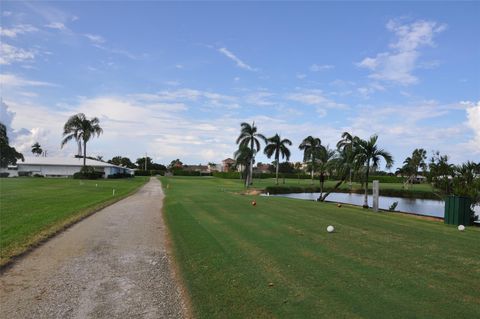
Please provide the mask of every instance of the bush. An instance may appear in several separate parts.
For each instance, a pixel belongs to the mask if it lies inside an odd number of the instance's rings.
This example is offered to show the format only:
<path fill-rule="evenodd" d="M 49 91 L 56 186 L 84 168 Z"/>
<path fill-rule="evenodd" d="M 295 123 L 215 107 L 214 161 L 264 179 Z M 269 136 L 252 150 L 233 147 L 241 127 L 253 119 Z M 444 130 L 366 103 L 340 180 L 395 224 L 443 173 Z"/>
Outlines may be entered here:
<path fill-rule="evenodd" d="M 86 166 L 81 168 L 80 172 L 74 173 L 73 178 L 76 179 L 89 179 L 93 180 L 95 179 L 102 178 L 104 174 L 104 172 L 100 172 L 96 171 L 95 170 L 93 167 L 89 166 Z"/>
<path fill-rule="evenodd" d="M 151 176 L 151 172 L 148 170 L 136 170 L 135 172 L 135 176 Z"/>
<path fill-rule="evenodd" d="M 31 172 L 23 171 L 18 171 L 18 176 L 21 177 L 26 177 L 31 176 L 32 173 Z"/>
<path fill-rule="evenodd" d="M 38 174 L 34 174 L 33 177 L 42 178 L 44 177 L 44 175 Z"/>
<path fill-rule="evenodd" d="M 177 170 L 172 170 L 173 175 L 176 176 L 212 176 L 212 173 L 205 173 L 197 171 L 191 171 L 181 170 L 175 169 Z"/>
<path fill-rule="evenodd" d="M 133 176 L 127 173 L 116 173 L 114 174 L 108 175 L 107 178 L 112 179 L 126 178 L 130 178 L 133 177 Z"/>
<path fill-rule="evenodd" d="M 6 172 L 2 172 L 1 174 L 0 172 L 0 178 L 7 178 L 8 177 L 10 173 Z"/>

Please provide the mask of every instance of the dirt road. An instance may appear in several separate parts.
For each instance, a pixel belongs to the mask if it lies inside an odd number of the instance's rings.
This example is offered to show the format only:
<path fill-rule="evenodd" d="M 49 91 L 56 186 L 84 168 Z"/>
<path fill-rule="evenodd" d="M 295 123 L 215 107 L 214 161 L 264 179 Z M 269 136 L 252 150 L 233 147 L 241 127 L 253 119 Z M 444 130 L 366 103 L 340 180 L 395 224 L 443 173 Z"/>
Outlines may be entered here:
<path fill-rule="evenodd" d="M 77 224 L 32 252 L 18 262 L 0 276 L 0 318 L 182 318 L 186 315 L 185 307 L 180 290 L 174 279 L 166 249 L 165 228 L 161 214 L 163 195 L 160 182 L 153 177 L 139 192 L 100 211 Z"/>

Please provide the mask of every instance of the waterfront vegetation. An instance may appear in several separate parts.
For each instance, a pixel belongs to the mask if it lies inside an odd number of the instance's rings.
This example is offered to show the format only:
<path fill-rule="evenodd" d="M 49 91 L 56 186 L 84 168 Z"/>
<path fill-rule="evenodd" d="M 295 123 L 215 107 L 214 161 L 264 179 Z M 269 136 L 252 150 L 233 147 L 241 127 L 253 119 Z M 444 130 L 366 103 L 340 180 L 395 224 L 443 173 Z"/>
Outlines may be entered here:
<path fill-rule="evenodd" d="M 480 289 L 480 260 L 475 253 L 480 245 L 480 228 L 468 227 L 465 232 L 459 232 L 455 226 L 393 213 L 378 213 L 348 205 L 337 207 L 334 203 L 301 201 L 284 198 L 241 195 L 245 190 L 242 180 L 205 177 L 161 177 L 165 193 L 164 216 L 169 229 L 174 253 L 197 318 L 434 318 L 472 318 L 478 315 L 480 301 L 477 297 Z M 256 186 L 275 186 L 275 179 L 253 181 Z M 310 181 L 285 180 L 287 185 L 302 183 L 308 185 Z M 326 232 L 327 225 L 335 225 L 335 232 L 330 234 Z M 428 185 L 414 185 L 422 188 Z M 255 199 L 256 207 L 251 204 Z"/>
<path fill-rule="evenodd" d="M 132 193 L 148 180 L 144 176 L 126 179 L 114 179 L 86 180 L 39 178 L 0 178 L 0 206 L 1 210 L 0 219 L 0 266 L 10 261 L 12 257 L 20 254 L 26 250 L 78 220 Z"/>

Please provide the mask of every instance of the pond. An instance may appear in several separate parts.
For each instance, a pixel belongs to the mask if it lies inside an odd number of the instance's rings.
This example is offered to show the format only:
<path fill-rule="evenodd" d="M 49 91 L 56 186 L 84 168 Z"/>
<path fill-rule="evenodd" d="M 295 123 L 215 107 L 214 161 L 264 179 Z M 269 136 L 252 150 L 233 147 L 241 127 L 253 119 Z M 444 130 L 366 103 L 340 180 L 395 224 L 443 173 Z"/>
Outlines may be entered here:
<path fill-rule="evenodd" d="M 395 197 L 379 196 L 379 207 L 382 209 L 388 210 L 392 203 L 399 202 L 395 210 L 398 211 L 417 214 L 427 216 L 440 217 L 444 218 L 444 201 L 427 199 L 415 199 Z M 326 200 L 328 201 L 344 203 L 362 206 L 365 198 L 363 194 L 347 193 L 330 193 Z M 271 196 L 275 196 L 299 199 L 308 200 L 315 200 L 319 197 L 319 193 L 292 193 L 290 194 L 269 195 Z M 480 215 L 480 207 L 476 206 L 475 209 L 476 215 Z M 368 197 L 369 206 L 372 206 L 372 197 L 370 194 Z"/>

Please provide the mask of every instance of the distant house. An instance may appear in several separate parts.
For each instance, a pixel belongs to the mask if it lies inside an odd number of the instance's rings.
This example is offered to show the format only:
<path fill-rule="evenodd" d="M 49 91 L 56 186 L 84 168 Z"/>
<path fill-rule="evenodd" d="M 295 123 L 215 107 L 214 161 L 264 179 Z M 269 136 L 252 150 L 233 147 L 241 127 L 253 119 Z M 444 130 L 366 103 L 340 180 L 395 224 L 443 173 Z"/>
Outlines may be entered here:
<path fill-rule="evenodd" d="M 224 172 L 228 172 L 233 171 L 233 168 L 236 162 L 234 159 L 229 158 L 222 160 L 222 171 Z"/>
<path fill-rule="evenodd" d="M 209 172 L 218 172 L 222 171 L 222 166 L 220 164 L 210 163 L 209 162 L 208 167 Z"/>
<path fill-rule="evenodd" d="M 3 167 L 1 172 L 8 172 L 10 177 L 40 175 L 46 177 L 72 177 L 74 173 L 79 172 L 83 165 L 83 158 L 72 158 L 50 157 L 25 157 L 24 161 L 19 160 L 16 165 L 12 165 L 5 169 Z M 86 165 L 93 167 L 96 171 L 104 173 L 104 178 L 119 173 L 126 173 L 134 176 L 134 170 L 129 168 L 124 167 L 92 159 L 86 159 Z"/>
<path fill-rule="evenodd" d="M 256 167 L 254 169 L 256 173 L 270 173 L 270 169 L 269 171 L 270 165 L 268 164 L 258 163 Z"/>

